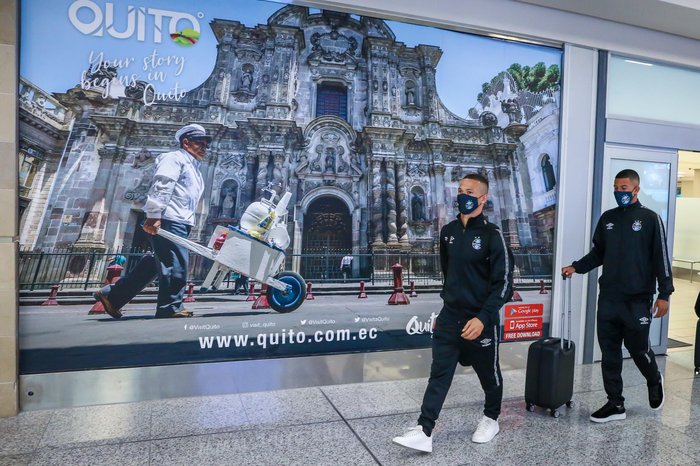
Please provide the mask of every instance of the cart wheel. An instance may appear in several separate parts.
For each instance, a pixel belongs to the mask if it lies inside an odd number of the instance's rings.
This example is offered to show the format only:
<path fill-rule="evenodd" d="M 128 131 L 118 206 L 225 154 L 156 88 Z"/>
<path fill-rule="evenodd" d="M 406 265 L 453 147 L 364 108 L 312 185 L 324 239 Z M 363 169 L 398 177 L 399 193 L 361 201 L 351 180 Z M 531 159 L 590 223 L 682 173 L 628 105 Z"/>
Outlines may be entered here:
<path fill-rule="evenodd" d="M 572 400 L 571 400 L 566 403 L 567 408 L 573 408 L 575 405 L 574 401 Z"/>
<path fill-rule="evenodd" d="M 559 418 L 560 416 L 560 412 L 558 410 L 554 409 L 552 409 L 551 412 L 551 416 L 555 418 Z"/>
<path fill-rule="evenodd" d="M 526 410 L 530 412 L 534 412 L 535 410 L 535 406 L 531 403 L 526 403 Z"/>
<path fill-rule="evenodd" d="M 279 280 L 290 286 L 291 290 L 286 293 L 270 286 L 267 289 L 267 298 L 270 305 L 276 312 L 283 313 L 289 313 L 297 309 L 303 302 L 306 296 L 306 283 L 302 277 L 296 273 L 287 271 L 281 273 L 274 277 Z"/>

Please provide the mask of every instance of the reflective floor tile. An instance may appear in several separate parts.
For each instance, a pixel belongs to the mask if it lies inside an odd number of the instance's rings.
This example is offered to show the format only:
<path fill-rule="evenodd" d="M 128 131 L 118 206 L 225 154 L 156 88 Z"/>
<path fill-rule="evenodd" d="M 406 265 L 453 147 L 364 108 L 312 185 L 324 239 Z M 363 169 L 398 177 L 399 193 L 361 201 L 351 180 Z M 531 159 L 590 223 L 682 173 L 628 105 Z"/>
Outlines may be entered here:
<path fill-rule="evenodd" d="M 250 426 L 261 425 L 280 425 L 303 424 L 338 420 L 341 418 L 319 388 L 298 389 L 242 394 L 241 399 Z"/>
<path fill-rule="evenodd" d="M 50 446 L 74 446 L 82 444 L 93 444 L 112 443 L 148 439 L 150 435 L 151 411 L 149 402 L 85 407 L 83 407 L 56 411 L 49 423 L 40 444 L 41 447 Z"/>
<path fill-rule="evenodd" d="M 217 434 L 153 441 L 151 447 L 151 465 L 189 465 L 194 464 L 249 465 L 339 465 L 343 464 L 362 465 L 375 465 L 375 461 L 344 422 L 328 422 L 328 423 L 267 429 L 262 433 L 258 431 L 244 431 L 232 433 Z"/>
<path fill-rule="evenodd" d="M 34 455 L 32 454 L 27 454 L 21 455 L 0 456 L 0 466 L 28 466 L 31 460 Z"/>
<path fill-rule="evenodd" d="M 23 412 L 14 417 L 8 418 L 0 418 L 0 455 L 17 455 L 34 451 L 38 446 L 49 422 L 53 414 L 53 411 L 36 411 L 32 412 Z"/>
<path fill-rule="evenodd" d="M 323 391 L 345 419 L 411 412 L 419 412 L 421 403 L 408 394 L 401 385 L 394 382 L 373 382 L 371 383 L 342 385 L 322 387 Z"/>
<path fill-rule="evenodd" d="M 149 442 L 137 442 L 112 445 L 107 445 L 69 449 L 61 448 L 46 448 L 38 451 L 29 466 L 63 466 L 67 465 L 74 466 L 147 466 L 149 462 Z"/>
<path fill-rule="evenodd" d="M 248 419 L 239 395 L 226 395 L 220 396 L 183 398 L 153 402 L 152 409 L 151 438 L 163 438 L 193 434 L 222 432 L 244 428 L 249 425 Z"/>

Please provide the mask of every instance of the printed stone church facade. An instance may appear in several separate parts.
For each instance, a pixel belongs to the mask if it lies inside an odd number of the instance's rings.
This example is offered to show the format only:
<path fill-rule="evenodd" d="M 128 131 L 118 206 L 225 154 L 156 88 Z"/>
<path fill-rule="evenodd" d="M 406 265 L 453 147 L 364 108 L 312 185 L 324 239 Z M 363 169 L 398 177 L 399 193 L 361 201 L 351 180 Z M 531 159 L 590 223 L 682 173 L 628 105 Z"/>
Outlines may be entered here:
<path fill-rule="evenodd" d="M 21 103 L 21 132 L 25 147 L 39 147 L 44 155 L 33 169 L 44 180 L 27 188 L 28 205 L 22 216 L 22 246 L 35 249 L 75 246 L 102 250 L 143 245 L 145 237 L 138 226 L 155 156 L 175 148 L 174 134 L 180 126 L 192 122 L 203 124 L 214 139 L 202 168 L 206 186 L 191 239 L 205 243 L 217 224 L 235 224 L 249 203 L 257 199 L 265 186 L 292 191 L 289 225 L 293 254 L 331 250 L 353 252 L 394 250 L 436 252 L 439 229 L 457 213 L 453 205 L 458 182 L 465 173 L 477 171 L 489 177 L 491 190 L 486 212 L 491 221 L 500 225 L 511 248 L 551 250 L 558 157 L 558 94 L 526 96 L 506 76 L 499 92 L 493 92 L 491 103 L 467 120 L 447 110 L 437 94 L 435 72 L 443 51 L 432 45 L 409 47 L 398 40 L 383 20 L 324 11 L 312 15 L 306 7 L 284 6 L 263 25 L 248 27 L 236 21 L 215 20 L 210 23 L 218 42 L 216 64 L 209 78 L 181 99 L 144 105 L 145 83 L 138 83 L 116 98 L 103 98 L 100 89 L 83 90 L 79 86 L 50 98 L 61 111 L 62 122 L 40 125 L 46 113 L 28 111 L 41 91 L 22 81 L 28 91 Z M 117 71 L 102 69 L 93 77 L 113 79 Z"/>

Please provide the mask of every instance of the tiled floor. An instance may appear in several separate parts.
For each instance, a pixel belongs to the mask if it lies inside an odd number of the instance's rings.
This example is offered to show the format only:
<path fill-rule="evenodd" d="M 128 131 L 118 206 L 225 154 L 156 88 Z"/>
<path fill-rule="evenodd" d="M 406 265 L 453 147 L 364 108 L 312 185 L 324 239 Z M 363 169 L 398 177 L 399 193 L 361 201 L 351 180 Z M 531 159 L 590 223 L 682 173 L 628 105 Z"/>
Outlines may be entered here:
<path fill-rule="evenodd" d="M 628 420 L 604 425 L 590 423 L 587 415 L 605 401 L 598 365 L 580 366 L 576 368 L 574 406 L 556 420 L 542 411 L 525 412 L 523 397 L 524 370 L 504 371 L 505 396 L 499 436 L 489 445 L 475 445 L 469 439 L 480 416 L 482 395 L 475 374 L 460 375 L 456 379 L 435 432 L 433 455 L 417 454 L 391 444 L 391 438 L 416 421 L 426 379 L 418 379 L 208 397 L 189 398 L 45 411 L 24 412 L 15 418 L 0 419 L 0 465 L 334 465 L 449 465 L 472 464 L 516 465 L 560 464 L 589 465 L 700 464 L 700 378 L 693 379 L 692 351 L 685 347 L 658 359 L 666 377 L 667 399 L 662 411 L 654 412 L 648 408 L 644 381 L 630 360 L 624 363 Z"/>

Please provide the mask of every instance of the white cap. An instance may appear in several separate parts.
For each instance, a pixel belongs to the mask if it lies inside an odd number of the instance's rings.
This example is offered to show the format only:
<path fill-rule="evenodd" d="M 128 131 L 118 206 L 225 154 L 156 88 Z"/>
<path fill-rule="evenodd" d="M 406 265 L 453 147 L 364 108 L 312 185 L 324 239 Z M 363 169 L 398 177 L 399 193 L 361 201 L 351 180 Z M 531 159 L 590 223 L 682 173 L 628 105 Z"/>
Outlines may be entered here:
<path fill-rule="evenodd" d="M 183 127 L 176 132 L 175 138 L 178 143 L 181 143 L 181 141 L 184 137 L 191 138 L 208 139 L 210 142 L 211 137 L 206 134 L 206 130 L 202 126 L 198 124 L 190 124 Z"/>

